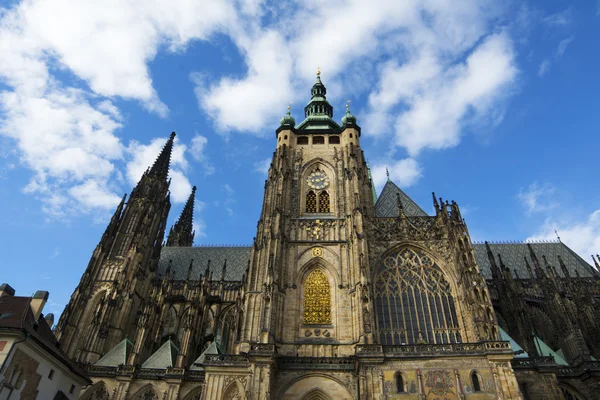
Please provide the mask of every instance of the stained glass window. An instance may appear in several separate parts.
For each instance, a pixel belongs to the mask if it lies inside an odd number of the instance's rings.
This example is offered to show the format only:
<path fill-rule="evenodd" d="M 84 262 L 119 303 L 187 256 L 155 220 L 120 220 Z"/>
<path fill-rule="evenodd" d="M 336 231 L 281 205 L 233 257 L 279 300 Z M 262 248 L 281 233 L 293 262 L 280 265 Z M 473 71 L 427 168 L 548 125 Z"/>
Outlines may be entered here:
<path fill-rule="evenodd" d="M 319 212 L 322 213 L 329 213 L 330 211 L 330 197 L 327 191 L 322 191 L 319 195 Z"/>
<path fill-rule="evenodd" d="M 327 324 L 331 323 L 331 298 L 329 282 L 325 273 L 321 269 L 316 269 L 307 276 L 304 286 L 304 324 Z"/>
<path fill-rule="evenodd" d="M 425 254 L 409 249 L 404 249 L 385 258 L 378 268 L 374 287 L 376 315 L 376 324 L 381 344 L 388 345 L 414 344 L 425 343 L 456 343 L 461 341 L 454 301 L 449 284 L 439 267 Z"/>
<path fill-rule="evenodd" d="M 306 197 L 306 212 L 309 213 L 316 213 L 317 211 L 317 202 L 316 195 L 313 191 L 309 191 Z"/>

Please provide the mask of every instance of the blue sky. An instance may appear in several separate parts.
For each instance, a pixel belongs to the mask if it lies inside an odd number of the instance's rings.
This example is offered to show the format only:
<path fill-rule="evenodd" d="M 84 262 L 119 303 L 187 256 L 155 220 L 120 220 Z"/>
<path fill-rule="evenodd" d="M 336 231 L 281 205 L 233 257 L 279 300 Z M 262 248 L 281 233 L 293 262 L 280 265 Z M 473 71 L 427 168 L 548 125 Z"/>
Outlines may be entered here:
<path fill-rule="evenodd" d="M 178 134 L 172 166 L 172 205 L 169 226 L 176 220 L 193 185 L 198 185 L 196 212 L 196 244 L 251 244 L 259 214 L 266 172 L 275 144 L 275 131 L 290 102 L 293 114 L 300 123 L 318 65 L 337 119 L 341 119 L 347 99 L 362 128 L 362 144 L 379 191 L 385 182 L 385 167 L 390 169 L 391 178 L 427 211 L 431 211 L 431 193 L 459 202 L 474 241 L 554 239 L 556 229 L 563 240 L 590 263 L 590 254 L 600 252 L 600 186 L 595 178 L 600 146 L 600 1 L 387 1 L 269 2 L 248 0 L 228 1 L 102 1 L 32 0 L 21 2 L 3 1 L 0 10 L 0 186 L 3 226 L 0 281 L 10 283 L 21 296 L 43 289 L 51 291 L 47 312 L 60 313 L 78 282 L 119 198 L 130 191 L 173 130 Z"/>

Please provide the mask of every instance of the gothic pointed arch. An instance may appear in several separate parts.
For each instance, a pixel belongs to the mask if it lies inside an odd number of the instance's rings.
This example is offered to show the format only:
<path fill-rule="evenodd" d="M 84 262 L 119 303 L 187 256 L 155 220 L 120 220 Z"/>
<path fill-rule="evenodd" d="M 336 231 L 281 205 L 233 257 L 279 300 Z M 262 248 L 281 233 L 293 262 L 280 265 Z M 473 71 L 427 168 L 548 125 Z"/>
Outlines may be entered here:
<path fill-rule="evenodd" d="M 108 391 L 104 382 L 100 382 L 95 384 L 84 393 L 81 397 L 82 400 L 109 400 L 110 396 Z"/>
<path fill-rule="evenodd" d="M 158 400 L 161 398 L 152 385 L 148 384 L 143 387 L 137 391 L 135 395 L 130 398 L 133 400 Z"/>
<path fill-rule="evenodd" d="M 374 281 L 374 298 L 376 317 L 376 326 L 381 344 L 390 345 L 432 343 L 454 343 L 461 342 L 461 336 L 454 298 L 449 281 L 437 263 L 423 251 L 415 248 L 405 247 L 388 253 L 377 266 Z"/>
<path fill-rule="evenodd" d="M 243 400 L 246 398 L 243 389 L 241 389 L 239 384 L 235 381 L 234 381 L 230 383 L 230 384 L 226 389 L 223 394 L 222 400 Z"/>
<path fill-rule="evenodd" d="M 302 400 L 333 400 L 332 398 L 320 389 L 317 388 L 312 390 L 305 394 L 302 398 Z"/>
<path fill-rule="evenodd" d="M 202 387 L 197 387 L 199 388 L 194 389 L 184 397 L 184 400 L 200 400 L 202 395 Z"/>
<path fill-rule="evenodd" d="M 301 177 L 301 210 L 305 213 L 320 213 L 328 214 L 335 211 L 336 185 L 334 184 L 335 180 L 336 170 L 329 162 L 318 157 L 311 160 L 304 165 Z"/>
<path fill-rule="evenodd" d="M 585 400 L 585 397 L 582 395 L 577 391 L 571 387 L 565 384 L 559 384 L 559 387 L 564 396 L 565 400 Z"/>
<path fill-rule="evenodd" d="M 332 322 L 331 307 L 331 292 L 330 283 L 326 273 L 322 268 L 314 268 L 306 277 L 303 285 L 304 289 L 303 323 L 311 325 L 316 324 L 329 324 Z"/>

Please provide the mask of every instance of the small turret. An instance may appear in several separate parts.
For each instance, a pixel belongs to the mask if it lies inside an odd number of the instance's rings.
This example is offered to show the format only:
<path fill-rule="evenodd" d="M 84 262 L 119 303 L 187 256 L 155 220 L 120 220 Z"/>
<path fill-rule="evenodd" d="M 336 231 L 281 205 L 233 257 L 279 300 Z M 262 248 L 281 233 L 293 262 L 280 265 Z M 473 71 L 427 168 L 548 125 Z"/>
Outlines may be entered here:
<path fill-rule="evenodd" d="M 296 122 L 292 115 L 291 114 L 291 108 L 292 107 L 288 106 L 286 115 L 280 120 L 280 125 L 283 127 L 291 127 L 291 128 L 295 127 Z"/>

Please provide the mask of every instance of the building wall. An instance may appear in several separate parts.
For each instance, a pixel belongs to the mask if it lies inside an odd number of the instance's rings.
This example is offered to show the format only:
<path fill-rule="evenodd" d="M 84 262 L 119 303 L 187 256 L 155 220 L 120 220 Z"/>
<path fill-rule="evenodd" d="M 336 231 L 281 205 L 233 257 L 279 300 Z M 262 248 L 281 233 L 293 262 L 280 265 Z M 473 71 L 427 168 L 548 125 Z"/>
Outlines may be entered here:
<path fill-rule="evenodd" d="M 15 384 L 10 399 L 33 399 L 37 398 L 42 399 L 53 398 L 60 389 L 68 398 L 78 399 L 83 380 L 72 373 L 62 363 L 51 356 L 42 348 L 29 339 L 23 342 L 15 344 L 5 366 L 3 378 Z M 2 388 L 0 392 L 0 400 L 8 397 L 9 392 L 8 388 Z M 52 378 L 49 377 L 51 370 L 54 370 Z M 70 393 L 72 384 L 75 389 Z M 14 377 L 12 382 L 10 377 Z"/>

